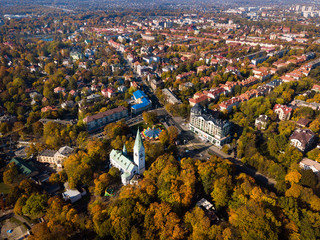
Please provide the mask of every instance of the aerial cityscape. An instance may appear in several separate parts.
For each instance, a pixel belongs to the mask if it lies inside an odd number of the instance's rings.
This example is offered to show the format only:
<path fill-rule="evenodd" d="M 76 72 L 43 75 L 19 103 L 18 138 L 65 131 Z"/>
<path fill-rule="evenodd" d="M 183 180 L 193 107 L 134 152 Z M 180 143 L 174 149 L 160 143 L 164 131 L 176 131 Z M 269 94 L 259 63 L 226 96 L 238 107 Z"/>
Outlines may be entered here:
<path fill-rule="evenodd" d="M 184 239 L 251 240 L 262 239 L 299 240 L 320 239 L 320 1 L 268 0 L 206 0 L 202 1 L 180 0 L 176 1 L 116 0 L 33 0 L 0 0 L 0 239 L 60 240 L 69 239 L 99 240 L 103 239 L 130 240 L 148 239 L 177 240 Z"/>

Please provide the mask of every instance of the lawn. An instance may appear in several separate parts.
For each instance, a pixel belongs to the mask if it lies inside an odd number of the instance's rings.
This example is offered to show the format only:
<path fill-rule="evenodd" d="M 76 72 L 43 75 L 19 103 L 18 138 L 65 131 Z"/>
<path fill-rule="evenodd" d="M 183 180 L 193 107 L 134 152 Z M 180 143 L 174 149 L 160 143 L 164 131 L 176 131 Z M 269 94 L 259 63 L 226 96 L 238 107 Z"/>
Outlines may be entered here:
<path fill-rule="evenodd" d="M 11 187 L 8 185 L 2 182 L 0 184 L 0 193 L 8 194 L 10 190 Z"/>

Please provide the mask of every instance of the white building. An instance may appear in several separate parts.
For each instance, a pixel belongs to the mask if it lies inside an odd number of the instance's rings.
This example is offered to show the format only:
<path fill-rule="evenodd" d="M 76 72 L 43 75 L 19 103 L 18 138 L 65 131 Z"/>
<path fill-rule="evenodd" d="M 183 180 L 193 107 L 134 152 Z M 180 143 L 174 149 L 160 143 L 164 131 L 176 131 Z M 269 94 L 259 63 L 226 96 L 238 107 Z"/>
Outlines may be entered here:
<path fill-rule="evenodd" d="M 258 129 L 262 129 L 262 130 L 266 129 L 268 121 L 268 116 L 264 115 L 260 115 L 257 119 L 256 117 L 255 124 L 255 125 Z"/>
<path fill-rule="evenodd" d="M 61 168 L 63 163 L 65 159 L 69 157 L 73 151 L 74 150 L 70 147 L 66 146 L 62 147 L 57 151 L 51 150 L 46 149 L 39 154 L 37 158 L 37 161 L 44 163 L 54 164 L 58 167 Z"/>
<path fill-rule="evenodd" d="M 301 168 L 303 168 L 305 170 L 311 169 L 314 173 L 319 174 L 320 170 L 320 163 L 307 158 L 304 158 L 299 164 Z"/>
<path fill-rule="evenodd" d="M 140 133 L 140 131 L 138 130 L 134 146 L 133 153 L 133 162 L 127 155 L 127 151 L 125 146 L 124 145 L 123 151 L 121 151 L 113 149 L 110 154 L 110 165 L 119 169 L 121 174 L 121 180 L 124 185 L 125 185 L 129 184 L 134 175 L 141 174 L 145 171 L 145 150 L 142 139 Z"/>
<path fill-rule="evenodd" d="M 228 121 L 215 118 L 210 114 L 206 113 L 206 111 L 202 108 L 200 104 L 196 104 L 195 106 L 191 108 L 190 121 L 190 125 L 189 123 L 190 130 L 196 134 L 201 138 L 208 141 L 217 146 L 220 147 L 227 143 L 231 141 L 231 123 Z"/>

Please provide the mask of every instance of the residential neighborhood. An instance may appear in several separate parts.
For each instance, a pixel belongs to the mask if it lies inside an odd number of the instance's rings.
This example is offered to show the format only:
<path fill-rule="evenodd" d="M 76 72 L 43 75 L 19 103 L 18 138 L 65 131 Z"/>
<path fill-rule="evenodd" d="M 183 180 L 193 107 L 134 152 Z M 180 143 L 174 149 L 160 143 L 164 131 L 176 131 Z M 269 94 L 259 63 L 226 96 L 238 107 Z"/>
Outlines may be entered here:
<path fill-rule="evenodd" d="M 320 6 L 316 1 L 234 1 L 217 4 L 209 1 L 116 1 L 20 1 L 0 1 L 0 219 L 1 239 L 244 239 L 319 239 L 320 183 Z"/>

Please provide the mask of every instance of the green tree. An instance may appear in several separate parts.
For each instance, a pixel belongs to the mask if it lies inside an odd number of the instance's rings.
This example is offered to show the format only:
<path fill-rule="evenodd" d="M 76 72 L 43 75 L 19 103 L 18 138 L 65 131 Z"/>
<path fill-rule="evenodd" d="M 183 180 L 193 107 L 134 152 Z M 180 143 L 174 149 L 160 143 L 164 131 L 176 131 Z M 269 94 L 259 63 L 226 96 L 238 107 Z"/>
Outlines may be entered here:
<path fill-rule="evenodd" d="M 22 210 L 23 214 L 28 215 L 29 215 L 34 218 L 39 216 L 43 214 L 45 211 L 47 207 L 47 203 L 48 199 L 46 194 L 32 194 L 28 199 L 26 202 L 25 206 L 23 206 Z"/>

